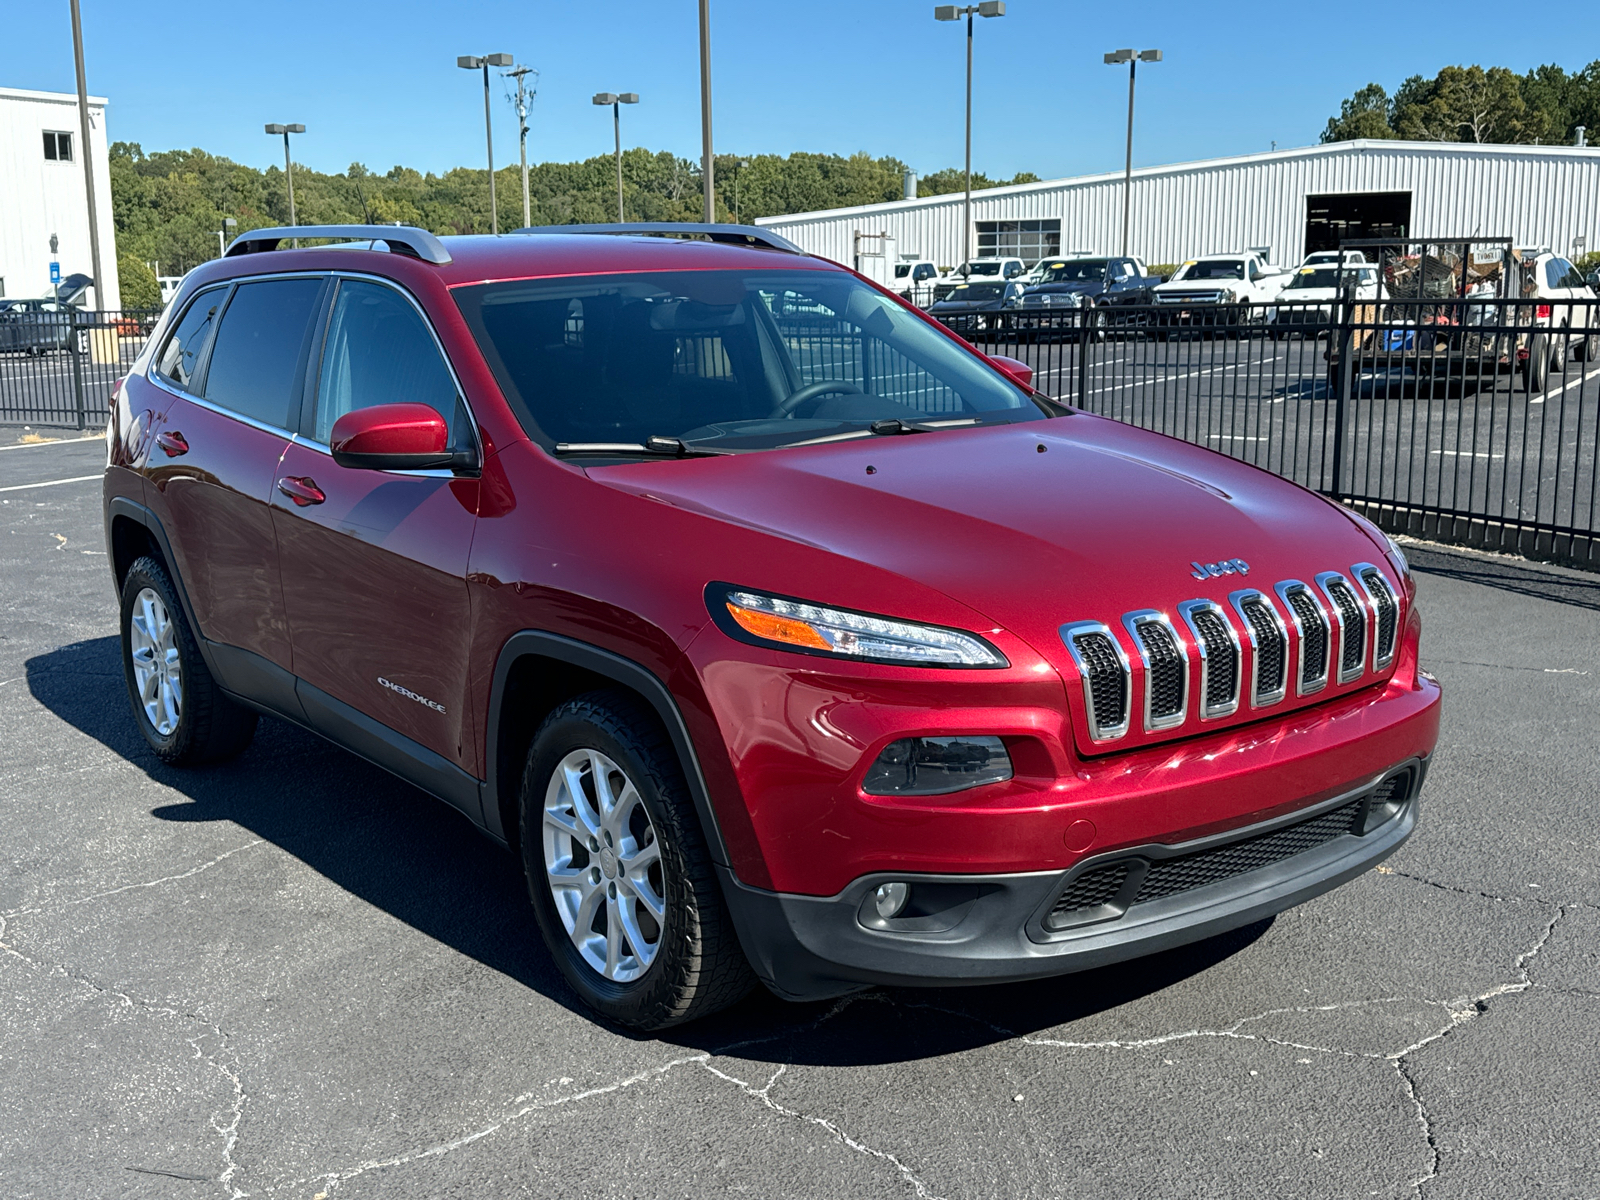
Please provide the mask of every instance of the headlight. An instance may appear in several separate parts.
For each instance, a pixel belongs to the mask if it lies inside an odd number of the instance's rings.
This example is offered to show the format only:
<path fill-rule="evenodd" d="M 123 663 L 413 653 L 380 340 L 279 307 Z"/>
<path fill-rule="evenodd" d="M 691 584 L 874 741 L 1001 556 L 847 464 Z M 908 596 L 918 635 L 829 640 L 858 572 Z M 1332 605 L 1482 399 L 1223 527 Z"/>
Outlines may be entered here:
<path fill-rule="evenodd" d="M 727 585 L 713 585 L 707 589 L 707 602 L 711 617 L 726 634 L 746 643 L 787 650 L 892 664 L 960 668 L 1002 668 L 1009 665 L 1004 656 L 984 639 L 962 631 L 901 621 L 733 588 Z"/>
<path fill-rule="evenodd" d="M 1409 562 L 1401 548 L 1387 533 L 1383 534 L 1389 553 L 1394 560 L 1403 578 L 1408 578 L 1410 574 Z"/>

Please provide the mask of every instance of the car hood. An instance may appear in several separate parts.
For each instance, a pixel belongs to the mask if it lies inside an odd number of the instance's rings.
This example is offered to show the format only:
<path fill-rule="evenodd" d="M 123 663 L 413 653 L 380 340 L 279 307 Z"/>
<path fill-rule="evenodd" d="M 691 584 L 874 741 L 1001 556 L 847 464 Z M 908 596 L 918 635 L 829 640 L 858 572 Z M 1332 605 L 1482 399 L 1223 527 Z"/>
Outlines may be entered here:
<path fill-rule="evenodd" d="M 1070 680 L 1077 675 L 1058 633 L 1063 622 L 1100 621 L 1117 630 L 1124 613 L 1154 607 L 1175 616 L 1178 603 L 1204 597 L 1226 604 L 1231 591 L 1252 585 L 1270 596 L 1274 583 L 1384 560 L 1378 545 L 1336 505 L 1263 471 L 1188 444 L 1085 413 L 1012 425 L 874 439 L 717 458 L 594 468 L 589 475 L 605 484 L 823 550 L 932 587 L 1019 636 Z M 822 581 L 744 577 L 735 563 L 707 563 L 708 577 L 851 607 L 852 599 Z M 1249 573 L 1206 574 L 1204 567 L 1241 560 Z M 918 612 L 886 614 L 918 620 Z"/>

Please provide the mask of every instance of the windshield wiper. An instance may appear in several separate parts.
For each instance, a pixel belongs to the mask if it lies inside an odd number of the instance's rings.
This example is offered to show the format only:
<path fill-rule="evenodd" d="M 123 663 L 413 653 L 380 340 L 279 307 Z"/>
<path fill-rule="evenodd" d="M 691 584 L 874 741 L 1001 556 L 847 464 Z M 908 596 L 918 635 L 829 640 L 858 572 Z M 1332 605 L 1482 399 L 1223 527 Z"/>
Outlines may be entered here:
<path fill-rule="evenodd" d="M 653 435 L 644 442 L 557 442 L 553 451 L 559 455 L 595 454 L 600 455 L 644 455 L 676 458 L 718 456 L 740 453 L 733 449 L 718 449 L 689 446 L 680 439 Z"/>
<path fill-rule="evenodd" d="M 931 421 L 907 421 L 900 418 L 890 418 L 872 422 L 869 427 L 870 433 L 876 436 L 898 435 L 933 432 L 943 429 L 974 425 L 980 423 L 980 418 L 973 417 L 960 419 Z"/>

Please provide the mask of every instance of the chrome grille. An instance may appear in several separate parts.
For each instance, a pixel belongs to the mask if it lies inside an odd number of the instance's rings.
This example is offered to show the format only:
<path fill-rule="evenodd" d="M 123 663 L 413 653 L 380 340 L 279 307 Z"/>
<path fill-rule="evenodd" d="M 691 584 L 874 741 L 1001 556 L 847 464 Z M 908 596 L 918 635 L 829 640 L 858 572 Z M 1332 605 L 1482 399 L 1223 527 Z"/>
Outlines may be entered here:
<path fill-rule="evenodd" d="M 1377 671 L 1387 668 L 1394 659 L 1398 626 L 1399 606 L 1394 593 L 1379 568 L 1372 564 L 1358 564 L 1351 570 L 1366 593 L 1376 617 L 1376 628 L 1373 641 L 1372 668 Z"/>
<path fill-rule="evenodd" d="M 1362 672 L 1366 655 L 1366 611 L 1357 599 L 1348 581 L 1337 572 L 1325 572 L 1317 575 L 1317 582 L 1332 605 L 1338 627 L 1337 648 L 1337 680 L 1342 684 L 1358 678 Z"/>
<path fill-rule="evenodd" d="M 1257 591 L 1247 590 L 1234 593 L 1230 599 L 1242 619 L 1252 645 L 1251 702 L 1253 707 L 1264 707 L 1281 701 L 1286 693 L 1288 646 L 1287 630 L 1277 612 L 1263 594 Z"/>
<path fill-rule="evenodd" d="M 1316 692 L 1326 685 L 1328 674 L 1329 623 L 1326 616 L 1307 585 L 1296 581 L 1286 581 L 1275 588 L 1294 621 L 1299 647 L 1298 673 L 1296 680 L 1297 694 L 1304 695 Z"/>
<path fill-rule="evenodd" d="M 1144 670 L 1144 730 L 1154 731 L 1173 727 L 1182 723 L 1187 714 L 1188 662 L 1183 643 L 1164 614 L 1153 610 L 1145 610 L 1124 615 L 1123 622 L 1139 650 Z"/>
<path fill-rule="evenodd" d="M 1109 628 L 1099 622 L 1081 622 L 1061 627 L 1061 635 L 1082 677 L 1091 735 L 1095 741 L 1107 741 L 1123 736 L 1128 731 L 1131 702 L 1131 669 Z"/>
<path fill-rule="evenodd" d="M 1229 715 L 1237 710 L 1239 697 L 1240 644 L 1232 626 L 1220 605 L 1208 600 L 1195 600 L 1179 605 L 1179 611 L 1193 633 L 1200 656 L 1200 714 L 1203 720 Z"/>

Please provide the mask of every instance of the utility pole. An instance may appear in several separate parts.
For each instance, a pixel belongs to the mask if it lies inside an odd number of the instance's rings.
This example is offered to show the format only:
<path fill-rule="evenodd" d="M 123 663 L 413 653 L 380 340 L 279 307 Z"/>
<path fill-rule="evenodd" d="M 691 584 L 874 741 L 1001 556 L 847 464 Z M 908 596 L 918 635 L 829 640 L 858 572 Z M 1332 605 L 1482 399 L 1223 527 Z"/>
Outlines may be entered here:
<path fill-rule="evenodd" d="M 716 222 L 715 204 L 710 59 L 709 0 L 699 0 L 699 19 L 703 150 L 702 164 L 704 208 L 704 220 L 707 224 Z"/>
<path fill-rule="evenodd" d="M 87 199 L 91 261 L 94 283 L 96 308 L 105 309 L 107 299 L 104 294 L 96 198 L 92 165 L 93 160 L 79 0 L 71 0 L 70 11 L 74 48 L 81 139 L 80 154 L 83 165 Z"/>
<path fill-rule="evenodd" d="M 526 143 L 529 127 L 527 123 L 528 104 L 524 78 L 530 74 L 537 76 L 538 72 L 535 68 L 521 66 L 505 73 L 506 77 L 514 77 L 517 82 L 516 110 L 519 118 L 519 137 L 524 227 L 531 226 L 531 214 Z"/>

